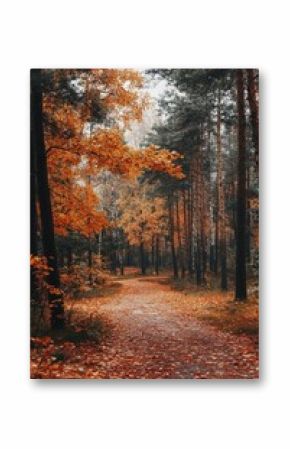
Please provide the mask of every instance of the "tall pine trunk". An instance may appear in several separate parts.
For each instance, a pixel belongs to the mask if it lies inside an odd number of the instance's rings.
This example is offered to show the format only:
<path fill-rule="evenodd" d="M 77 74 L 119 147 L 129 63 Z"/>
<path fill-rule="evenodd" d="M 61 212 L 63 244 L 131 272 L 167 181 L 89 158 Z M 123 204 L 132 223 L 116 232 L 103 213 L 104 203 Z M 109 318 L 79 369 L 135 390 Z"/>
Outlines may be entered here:
<path fill-rule="evenodd" d="M 42 235 L 43 249 L 50 271 L 48 278 L 48 283 L 55 291 L 49 293 L 48 297 L 50 305 L 51 317 L 51 327 L 54 329 L 60 329 L 64 327 L 64 308 L 63 297 L 60 291 L 60 280 L 58 268 L 54 234 L 54 227 L 51 203 L 48 179 L 48 174 L 47 163 L 44 139 L 43 114 L 42 105 L 42 76 L 41 69 L 35 69 L 31 71 L 31 115 L 32 121 L 31 123 L 33 136 L 32 143 L 32 154 L 36 162 L 37 183 L 38 189 L 38 196 L 40 208 L 40 215 Z"/>
<path fill-rule="evenodd" d="M 257 96 L 257 83 L 255 77 L 255 69 L 247 69 L 248 91 L 248 98 L 250 109 L 251 114 L 250 115 L 252 127 L 252 131 L 253 141 L 255 149 L 255 161 L 257 173 L 258 175 L 259 159 L 259 110 Z"/>
<path fill-rule="evenodd" d="M 216 238 L 215 236 L 216 242 L 216 249 L 215 262 L 216 264 L 215 271 L 217 275 L 219 271 L 220 252 L 220 248 L 221 214 L 221 187 L 222 177 L 221 154 L 221 97 L 220 88 L 218 91 L 217 121 L 217 150 L 216 159 L 217 167 L 216 190 L 216 198 L 217 196 L 216 205 L 216 232 L 215 230 Z"/>
<path fill-rule="evenodd" d="M 188 246 L 188 258 L 187 262 L 188 268 L 188 272 L 189 276 L 193 276 L 193 242 L 192 235 L 193 229 L 192 231 L 193 225 L 193 184 L 192 186 L 193 181 L 192 170 L 193 170 L 192 163 L 191 161 L 189 169 L 189 186 L 188 190 L 187 215 L 187 224 Z"/>
<path fill-rule="evenodd" d="M 245 162 L 246 156 L 245 133 L 245 116 L 244 91 L 243 70 L 236 70 L 237 101 L 238 123 L 238 152 L 237 175 L 237 199 L 236 222 L 236 300 L 245 300 L 247 296 L 246 273 L 246 193 L 246 166 Z"/>
<path fill-rule="evenodd" d="M 176 219 L 177 233 L 178 239 L 179 253 L 180 261 L 181 273 L 181 277 L 184 278 L 185 274 L 184 254 L 184 250 L 182 242 L 181 233 L 180 221 L 179 210 L 179 192 L 177 193 L 176 206 Z"/>
<path fill-rule="evenodd" d="M 226 233 L 225 201 L 224 188 L 223 161 L 222 149 L 221 130 L 221 104 L 220 91 L 219 89 L 218 98 L 217 123 L 217 232 L 216 230 L 217 238 L 217 259 L 220 263 L 221 285 L 221 290 L 227 290 L 227 272 Z"/>
<path fill-rule="evenodd" d="M 169 217 L 170 237 L 171 252 L 172 258 L 172 262 L 173 272 L 174 278 L 178 278 L 178 265 L 177 261 L 175 244 L 174 233 L 174 213 L 172 201 L 172 198 L 168 198 L 169 210 Z"/>

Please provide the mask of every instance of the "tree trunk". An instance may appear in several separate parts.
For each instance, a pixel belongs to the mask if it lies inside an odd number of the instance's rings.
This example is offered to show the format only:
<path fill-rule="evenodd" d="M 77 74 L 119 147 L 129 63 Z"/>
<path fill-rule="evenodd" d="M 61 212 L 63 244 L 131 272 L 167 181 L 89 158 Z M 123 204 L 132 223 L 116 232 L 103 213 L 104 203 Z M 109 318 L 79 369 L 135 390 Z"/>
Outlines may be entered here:
<path fill-rule="evenodd" d="M 244 95 L 243 70 L 236 70 L 237 99 L 238 125 L 238 153 L 237 176 L 237 201 L 236 234 L 236 300 L 245 300 L 247 296 L 246 275 L 246 247 L 245 243 L 246 225 L 246 172 L 245 161 L 246 157 L 245 134 L 245 118 Z"/>
<path fill-rule="evenodd" d="M 186 201 L 185 190 L 182 190 L 183 208 L 183 223 L 184 233 L 183 231 L 184 239 L 184 265 L 186 265 L 186 261 L 188 261 L 189 257 L 188 244 L 189 246 L 188 237 L 188 224 L 187 215 L 188 217 L 187 210 Z M 188 263 L 187 266 L 189 265 Z"/>
<path fill-rule="evenodd" d="M 157 234 L 156 238 L 155 251 L 155 273 L 158 277 L 159 273 L 159 237 Z"/>
<path fill-rule="evenodd" d="M 120 251 L 119 257 L 120 271 L 120 275 L 123 276 L 124 276 L 124 267 L 125 257 L 125 253 L 124 248 L 121 248 Z"/>
<path fill-rule="evenodd" d="M 44 139 L 43 116 L 42 103 L 42 78 L 41 69 L 35 69 L 31 71 L 31 98 L 32 130 L 34 137 L 32 140 L 32 152 L 36 161 L 37 175 L 38 195 L 40 207 L 40 214 L 42 234 L 43 249 L 50 271 L 48 278 L 48 283 L 55 291 L 49 292 L 48 299 L 49 297 L 51 316 L 51 327 L 54 329 L 60 329 L 64 327 L 64 308 L 63 297 L 60 291 L 60 281 L 58 268 L 54 234 L 54 227 L 51 203 L 48 179 L 48 174 L 47 163 Z"/>
<path fill-rule="evenodd" d="M 181 277 L 184 278 L 185 274 L 184 254 L 184 253 L 181 236 L 180 222 L 179 211 L 179 193 L 176 200 L 176 221 L 177 231 L 178 241 L 179 251 L 180 261 L 181 273 Z"/>
<path fill-rule="evenodd" d="M 131 266 L 131 250 L 129 242 L 127 242 L 126 249 L 126 264 L 127 266 Z"/>
<path fill-rule="evenodd" d="M 142 275 L 146 275 L 146 265 L 145 258 L 144 245 L 143 241 L 141 241 L 140 246 L 140 263 L 141 273 Z"/>
<path fill-rule="evenodd" d="M 221 186 L 222 179 L 221 156 L 221 101 L 220 96 L 221 98 L 220 88 L 218 91 L 217 122 L 217 149 L 216 160 L 217 168 L 216 189 L 217 193 L 216 194 L 217 198 L 216 203 L 216 249 L 215 262 L 216 264 L 215 271 L 217 275 L 219 271 L 220 249 L 220 224 L 221 219 L 220 214 L 221 216 L 220 210 L 221 206 L 220 202 L 221 198 L 221 192 L 222 184 Z"/>
<path fill-rule="evenodd" d="M 178 265 L 177 261 L 175 245 L 174 236 L 174 212 L 173 208 L 172 199 L 170 198 L 168 199 L 169 207 L 169 216 L 170 236 L 171 251 L 172 257 L 172 262 L 173 272 L 174 278 L 178 278 Z"/>
<path fill-rule="evenodd" d="M 37 236 L 37 219 L 36 192 L 37 188 L 36 173 L 36 165 L 33 142 L 34 136 L 33 130 L 32 123 L 33 118 L 31 113 L 31 143 L 30 166 L 30 254 L 35 257 L 38 253 Z M 35 268 L 31 266 L 30 275 L 30 279 L 31 297 L 34 301 L 38 301 L 38 286 Z M 32 113 L 32 107 L 31 110 Z"/>
<path fill-rule="evenodd" d="M 154 272 L 155 268 L 155 235 L 152 236 L 151 247 L 151 260 L 152 272 Z"/>
<path fill-rule="evenodd" d="M 188 241 L 188 272 L 191 277 L 193 274 L 193 266 L 192 247 L 192 236 L 193 214 L 193 206 L 192 202 L 193 192 L 192 181 L 193 183 L 192 176 L 192 163 L 190 163 L 189 179 L 188 200 L 187 217 L 188 221 L 187 225 Z"/>
<path fill-rule="evenodd" d="M 210 248 L 209 261 L 210 271 L 213 272 L 214 272 L 215 268 L 215 258 L 214 254 L 215 248 L 213 244 L 210 244 Z"/>
<path fill-rule="evenodd" d="M 112 228 L 111 230 L 110 228 L 108 238 L 109 236 L 109 250 L 110 268 L 111 272 L 115 275 L 117 275 L 117 262 L 116 251 L 114 235 Z"/>
<path fill-rule="evenodd" d="M 227 246 L 226 248 L 227 243 L 225 238 L 223 238 L 221 242 L 220 250 L 221 264 L 221 288 L 222 290 L 226 290 L 228 289 L 227 274 L 227 250 L 226 252 Z"/>
<path fill-rule="evenodd" d="M 194 264 L 195 268 L 196 284 L 199 285 L 201 284 L 202 275 L 201 268 L 201 213 L 200 176 L 199 152 L 194 156 L 193 165 L 193 197 L 192 201 L 193 205 L 193 214 L 194 220 L 193 224 L 194 234 Z"/>
<path fill-rule="evenodd" d="M 225 205 L 224 183 L 223 166 L 222 146 L 221 141 L 221 110 L 220 91 L 219 89 L 218 98 L 217 127 L 217 241 L 218 255 L 220 262 L 221 286 L 221 290 L 227 290 L 227 265 L 226 242 L 226 228 Z"/>
<path fill-rule="evenodd" d="M 258 175 L 259 159 L 259 109 L 257 97 L 257 84 L 255 78 L 255 69 L 247 69 L 248 91 L 248 95 L 249 105 L 251 113 L 250 118 L 251 116 L 252 130 L 253 142 L 255 149 L 255 161 L 257 173 Z"/>

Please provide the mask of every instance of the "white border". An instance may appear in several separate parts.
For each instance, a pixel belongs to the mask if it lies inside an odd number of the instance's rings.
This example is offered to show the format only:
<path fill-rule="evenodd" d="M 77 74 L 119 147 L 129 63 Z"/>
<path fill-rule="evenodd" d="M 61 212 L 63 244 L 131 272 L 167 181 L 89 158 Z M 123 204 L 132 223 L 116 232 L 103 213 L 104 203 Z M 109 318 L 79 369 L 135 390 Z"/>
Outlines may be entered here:
<path fill-rule="evenodd" d="M 289 446 L 287 406 L 289 402 L 289 329 L 290 303 L 288 282 L 289 276 L 289 146 L 287 133 L 289 128 L 289 19 L 288 2 L 280 0 L 275 2 L 191 1 L 92 1 L 7 1 L 1 8 L 1 94 L 0 98 L 1 128 L 1 243 L 0 247 L 1 279 L 1 307 L 0 312 L 1 350 L 0 355 L 2 430 L 0 437 L 3 448 L 28 447 L 32 449 L 96 447 L 113 448 L 206 448 L 241 449 L 267 446 L 281 448 Z M 150 382 L 30 381 L 28 367 L 28 299 L 29 121 L 29 67 L 78 67 L 259 67 L 261 76 L 261 207 L 262 377 L 260 382 L 243 381 L 237 382 L 208 381 Z"/>

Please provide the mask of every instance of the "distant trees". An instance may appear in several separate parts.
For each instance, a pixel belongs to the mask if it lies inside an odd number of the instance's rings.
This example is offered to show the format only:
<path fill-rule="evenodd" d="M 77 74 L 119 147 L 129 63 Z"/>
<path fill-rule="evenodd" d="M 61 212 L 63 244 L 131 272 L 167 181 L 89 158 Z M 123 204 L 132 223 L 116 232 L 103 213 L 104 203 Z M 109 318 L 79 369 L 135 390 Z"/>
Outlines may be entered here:
<path fill-rule="evenodd" d="M 160 256 L 159 251 L 160 243 L 160 239 L 166 235 L 167 225 L 168 218 L 164 200 L 153 196 L 152 188 L 147 184 L 136 183 L 126 186 L 117 202 L 117 206 L 120 212 L 120 218 L 118 222 L 119 226 L 123 229 L 130 245 L 139 247 L 139 263 L 141 274 L 146 275 L 147 261 L 150 254 L 152 268 L 158 275 Z"/>

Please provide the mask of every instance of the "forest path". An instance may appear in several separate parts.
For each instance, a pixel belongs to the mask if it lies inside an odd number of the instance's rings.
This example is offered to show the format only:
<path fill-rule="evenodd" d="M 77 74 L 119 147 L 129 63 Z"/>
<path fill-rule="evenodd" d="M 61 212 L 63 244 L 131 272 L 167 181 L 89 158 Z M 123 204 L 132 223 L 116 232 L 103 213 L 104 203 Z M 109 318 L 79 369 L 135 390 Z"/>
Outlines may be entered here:
<path fill-rule="evenodd" d="M 258 358 L 257 349 L 250 338 L 246 336 L 239 336 L 223 332 L 194 318 L 194 314 L 191 310 L 190 303 L 194 298 L 173 290 L 169 286 L 166 278 L 142 277 L 119 280 L 120 288 L 117 294 L 106 298 L 95 298 L 86 306 L 91 308 L 90 313 L 95 313 L 110 327 L 110 333 L 93 352 L 85 371 L 91 378 L 258 378 Z"/>

